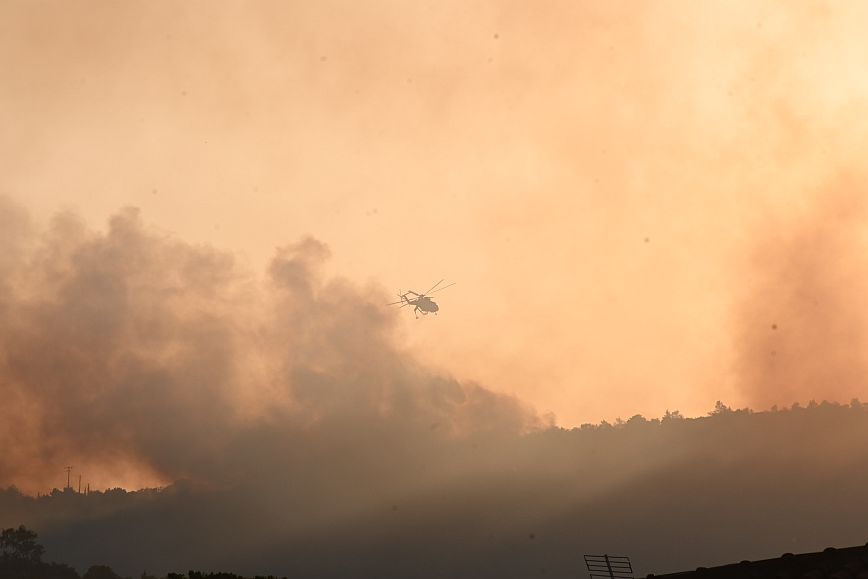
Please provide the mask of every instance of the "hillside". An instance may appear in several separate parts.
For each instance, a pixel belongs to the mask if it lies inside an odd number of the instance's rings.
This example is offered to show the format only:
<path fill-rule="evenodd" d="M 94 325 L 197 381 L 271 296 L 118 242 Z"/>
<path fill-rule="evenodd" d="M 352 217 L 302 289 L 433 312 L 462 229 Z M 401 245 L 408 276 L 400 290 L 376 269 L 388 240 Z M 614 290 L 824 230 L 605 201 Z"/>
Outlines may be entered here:
<path fill-rule="evenodd" d="M 815 551 L 831 545 L 862 544 L 868 533 L 868 408 L 856 402 L 850 405 L 821 404 L 767 412 L 734 411 L 721 406 L 710 416 L 688 420 L 673 412 L 660 421 L 636 417 L 623 422 L 567 430 L 554 428 L 523 435 L 503 434 L 438 440 L 423 453 L 375 456 L 375 466 L 360 465 L 352 451 L 353 440 L 336 440 L 331 464 L 294 462 L 273 469 L 271 477 L 250 478 L 226 487 L 183 481 L 160 490 L 94 492 L 87 496 L 60 491 L 35 499 L 12 489 L 0 492 L 0 526 L 26 525 L 39 530 L 51 557 L 84 569 L 97 559 L 128 575 L 193 568 L 230 570 L 238 573 L 335 577 L 376 572 L 378 576 L 520 577 L 574 574 L 580 570 L 582 552 L 617 552 L 631 555 L 638 573 L 665 573 L 745 559 L 764 559 L 786 552 Z"/>

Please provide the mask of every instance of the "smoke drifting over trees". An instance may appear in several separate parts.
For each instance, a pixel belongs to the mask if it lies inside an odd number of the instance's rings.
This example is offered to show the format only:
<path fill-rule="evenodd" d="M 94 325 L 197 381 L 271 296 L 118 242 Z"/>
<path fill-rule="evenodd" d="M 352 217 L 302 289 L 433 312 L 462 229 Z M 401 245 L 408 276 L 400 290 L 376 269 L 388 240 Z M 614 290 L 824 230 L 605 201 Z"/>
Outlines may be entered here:
<path fill-rule="evenodd" d="M 551 426 L 518 400 L 426 370 L 396 343 L 394 314 L 384 310 L 382 291 L 321 275 L 328 248 L 311 237 L 277 250 L 264 282 L 215 249 L 191 245 L 148 229 L 133 209 L 115 215 L 105 232 L 95 232 L 69 213 L 56 217 L 46 232 L 32 225 L 22 209 L 5 202 L 0 209 L 3 238 L 0 345 L 0 483 L 21 487 L 0 493 L 0 528 L 24 524 L 40 533 L 50 558 L 85 568 L 98 560 L 127 576 L 193 568 L 306 577 L 378 576 L 522 577 L 578 573 L 581 551 L 617 551 L 632 555 L 639 571 L 668 571 L 867 540 L 868 412 L 862 404 L 828 405 L 756 414 L 719 407 L 711 417 L 686 420 L 675 412 L 653 422 L 637 416 L 621 424 L 563 430 Z M 166 485 L 163 490 L 60 493 L 38 499 L 27 495 L 56 485 L 65 464 L 74 464 L 96 487 Z"/>
<path fill-rule="evenodd" d="M 739 330 L 736 335 L 739 353 L 736 368 L 742 392 L 752 406 L 760 408 L 817 398 L 819 392 L 830 399 L 845 400 L 864 394 L 868 363 L 866 340 L 868 316 L 863 304 L 868 287 L 868 239 L 865 235 L 866 209 L 863 178 L 847 173 L 827 184 L 801 214 L 784 222 L 768 219 L 757 243 L 752 244 L 752 259 L 748 273 L 739 284 L 746 297 L 738 316 Z"/>
<path fill-rule="evenodd" d="M 0 493 L 0 525 L 19 520 L 41 530 L 50 558 L 75 564 L 80 570 L 99 560 L 128 575 L 193 568 L 306 577 L 374 576 L 479 577 L 569 576 L 581 572 L 581 552 L 611 551 L 630 554 L 639 573 L 668 571 L 865 543 L 868 502 L 863 494 L 868 478 L 868 407 L 856 401 L 850 405 L 823 404 L 762 413 L 729 410 L 721 405 L 709 418 L 686 419 L 673 412 L 661 421 L 635 417 L 623 423 L 565 430 L 555 428 L 519 436 L 504 432 L 479 438 L 462 438 L 418 448 L 416 454 L 389 454 L 397 446 L 357 433 L 365 441 L 328 454 L 319 465 L 294 459 L 272 464 L 269 475 L 216 489 L 179 481 L 163 490 L 97 492 L 86 496 L 70 492 L 35 499 L 11 489 Z M 384 455 L 374 468 L 360 468 L 357 451 L 372 443 Z M 376 452 L 368 447 L 366 461 Z"/>
<path fill-rule="evenodd" d="M 393 342 L 393 314 L 380 307 L 382 292 L 358 289 L 345 280 L 322 280 L 318 271 L 329 250 L 312 237 L 279 250 L 269 266 L 269 279 L 263 284 L 237 267 L 231 256 L 148 232 L 133 209 L 114 215 L 105 234 L 92 231 L 72 215 L 57 216 L 46 233 L 33 233 L 22 210 L 5 203 L 0 209 L 5 237 L 0 307 L 5 319 L 0 334 L 0 386 L 5 403 L 0 411 L 0 443 L 10 451 L 0 456 L 0 479 L 31 489 L 50 487 L 60 465 L 69 463 L 106 484 L 119 478 L 168 482 L 183 477 L 218 484 L 265 476 L 275 468 L 336 452 L 347 454 L 363 448 L 390 449 L 388 458 L 418 451 L 415 445 L 484 431 L 517 431 L 533 425 L 534 415 L 514 399 L 426 372 Z M 358 462 L 376 472 L 377 455 Z"/>

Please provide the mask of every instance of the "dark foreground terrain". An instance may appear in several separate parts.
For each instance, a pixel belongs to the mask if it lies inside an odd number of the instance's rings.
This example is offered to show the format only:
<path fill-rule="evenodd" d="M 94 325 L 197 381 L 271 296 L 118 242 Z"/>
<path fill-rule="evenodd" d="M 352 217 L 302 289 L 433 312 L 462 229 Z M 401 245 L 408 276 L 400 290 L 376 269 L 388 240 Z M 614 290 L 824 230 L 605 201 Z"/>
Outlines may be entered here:
<path fill-rule="evenodd" d="M 787 553 L 777 558 L 754 561 L 746 561 L 709 568 L 700 566 L 695 570 L 658 575 L 648 574 L 648 579 L 839 579 L 868 579 L 868 544 L 862 546 L 838 549 L 830 546 L 821 552 L 798 554 Z M 73 568 L 63 563 L 47 563 L 42 561 L 43 547 L 37 541 L 36 533 L 22 526 L 4 530 L 0 536 L 0 579 L 125 579 L 106 565 L 92 565 L 82 576 Z M 142 572 L 140 579 L 245 579 L 238 574 L 222 572 L 201 572 L 192 570 L 185 573 L 169 573 L 161 578 Z M 266 577 L 258 575 L 253 579 L 279 579 L 270 575 Z"/>
<path fill-rule="evenodd" d="M 700 567 L 693 571 L 687 571 L 661 575 L 649 575 L 648 577 L 679 579 L 853 579 L 868 579 L 868 544 L 861 546 L 838 549 L 830 547 L 821 552 L 798 554 L 787 553 L 778 558 L 755 561 L 747 561 L 708 568 Z"/>

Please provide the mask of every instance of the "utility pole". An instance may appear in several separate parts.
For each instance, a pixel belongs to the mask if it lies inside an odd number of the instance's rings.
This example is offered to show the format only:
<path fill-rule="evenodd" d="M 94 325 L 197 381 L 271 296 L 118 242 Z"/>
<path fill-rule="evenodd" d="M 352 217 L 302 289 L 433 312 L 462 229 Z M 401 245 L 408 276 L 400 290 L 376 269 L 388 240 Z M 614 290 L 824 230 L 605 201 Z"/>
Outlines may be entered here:
<path fill-rule="evenodd" d="M 72 466 L 66 466 L 64 470 L 66 470 L 67 474 L 67 482 L 66 489 L 71 488 L 70 485 L 70 475 L 72 468 Z"/>
<path fill-rule="evenodd" d="M 78 478 L 78 494 L 81 494 L 81 475 L 79 475 Z"/>

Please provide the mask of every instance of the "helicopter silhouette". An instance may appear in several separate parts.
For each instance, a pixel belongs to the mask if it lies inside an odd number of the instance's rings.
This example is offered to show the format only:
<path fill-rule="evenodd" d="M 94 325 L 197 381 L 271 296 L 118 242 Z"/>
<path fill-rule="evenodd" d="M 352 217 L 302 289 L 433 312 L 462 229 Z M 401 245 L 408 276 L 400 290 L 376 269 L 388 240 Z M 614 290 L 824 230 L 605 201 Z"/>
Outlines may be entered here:
<path fill-rule="evenodd" d="M 456 282 L 451 283 L 438 289 L 434 289 L 446 280 L 442 279 L 424 293 L 420 293 L 410 290 L 403 293 L 399 291 L 398 295 L 401 301 L 393 302 L 387 305 L 401 305 L 398 307 L 414 306 L 413 312 L 417 320 L 419 311 L 424 315 L 431 313 L 436 314 L 440 307 L 427 295 L 454 286 Z M 408 297 L 411 293 L 413 297 Z"/>

